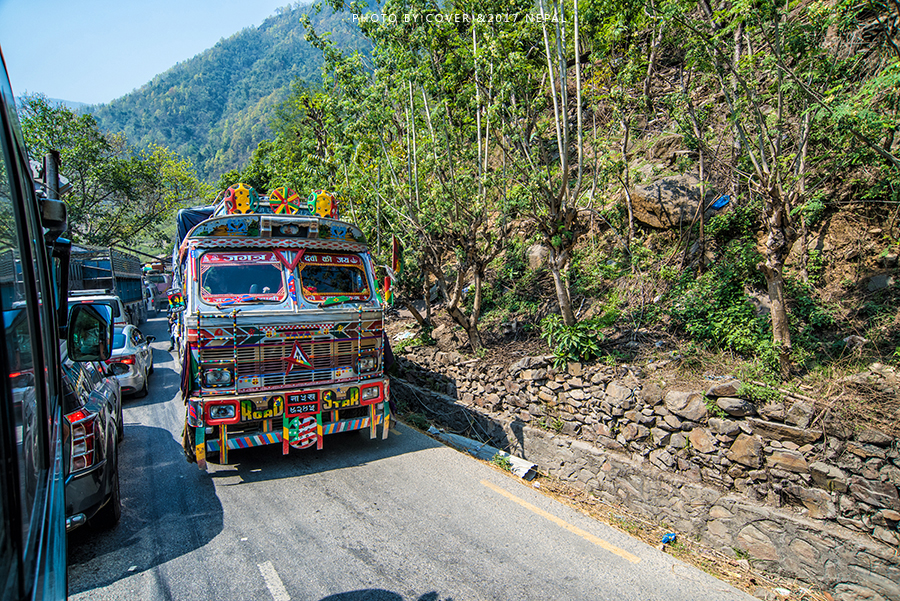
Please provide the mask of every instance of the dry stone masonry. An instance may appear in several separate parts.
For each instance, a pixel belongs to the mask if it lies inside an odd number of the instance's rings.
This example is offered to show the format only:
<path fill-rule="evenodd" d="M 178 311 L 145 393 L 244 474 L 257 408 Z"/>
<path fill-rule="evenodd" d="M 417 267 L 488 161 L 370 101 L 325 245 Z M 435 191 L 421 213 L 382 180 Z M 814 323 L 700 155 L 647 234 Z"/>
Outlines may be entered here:
<path fill-rule="evenodd" d="M 609 502 L 621 503 L 725 552 L 745 554 L 768 570 L 823 588 L 842 601 L 900 599 L 900 441 L 875 430 L 855 432 L 844 424 L 824 418 L 811 399 L 757 405 L 739 396 L 742 382 L 732 379 L 711 381 L 706 390 L 675 390 L 633 367 L 569 364 L 567 371 L 555 370 L 545 357 L 525 357 L 504 370 L 457 354 L 420 346 L 399 357 L 402 381 L 392 385 L 393 394 L 412 408 L 422 407 L 450 427 L 482 432 L 492 443 L 537 464 L 540 470 L 563 479 Z M 871 373 L 859 376 L 889 394 L 897 394 L 897 375 L 892 368 L 875 365 Z"/>

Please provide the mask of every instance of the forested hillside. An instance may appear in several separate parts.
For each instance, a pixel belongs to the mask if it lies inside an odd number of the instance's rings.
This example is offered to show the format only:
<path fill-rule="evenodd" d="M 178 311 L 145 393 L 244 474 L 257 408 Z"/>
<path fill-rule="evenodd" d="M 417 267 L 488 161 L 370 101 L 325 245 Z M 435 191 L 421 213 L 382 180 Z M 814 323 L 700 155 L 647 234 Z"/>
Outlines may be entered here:
<path fill-rule="evenodd" d="M 550 3 L 390 1 L 375 14 L 342 20 L 324 13 L 301 26 L 300 9 L 285 10 L 255 30 L 245 30 L 97 113 L 105 126 L 141 141 L 160 134 L 169 147 L 197 160 L 209 180 L 222 173 L 218 187 L 243 181 L 263 192 L 284 184 L 302 192 L 327 186 L 340 193 L 346 214 L 373 237 L 377 262 L 385 264 L 390 234 L 402 239 L 407 268 L 395 284 L 406 299 L 435 298 L 441 312 L 426 310 L 424 336 L 444 315 L 468 351 L 479 354 L 510 335 L 548 341 L 559 363 L 575 360 L 634 360 L 642 341 L 672 334 L 687 342 L 679 357 L 703 350 L 748 360 L 760 379 L 827 373 L 837 362 L 895 361 L 900 355 L 898 252 L 900 248 L 900 97 L 900 12 L 895 3 L 866 2 L 726 3 L 664 1 Z M 291 78 L 316 75 L 323 65 L 318 86 L 290 85 Z"/>
<path fill-rule="evenodd" d="M 308 12 L 314 28 L 330 31 L 333 42 L 349 51 L 368 48 L 350 17 L 327 9 L 315 15 L 308 5 L 281 9 L 257 28 L 247 28 L 216 44 L 213 48 L 175 66 L 139 89 L 106 105 L 94 107 L 92 112 L 103 129 L 124 134 L 131 143 L 140 147 L 152 144 L 165 146 L 195 164 L 201 179 L 215 180 L 220 174 L 246 161 L 259 142 L 270 134 L 269 123 L 278 104 L 287 98 L 293 81 L 307 82 L 315 86 L 321 81 L 322 54 L 303 39 L 305 30 L 300 18 Z"/>

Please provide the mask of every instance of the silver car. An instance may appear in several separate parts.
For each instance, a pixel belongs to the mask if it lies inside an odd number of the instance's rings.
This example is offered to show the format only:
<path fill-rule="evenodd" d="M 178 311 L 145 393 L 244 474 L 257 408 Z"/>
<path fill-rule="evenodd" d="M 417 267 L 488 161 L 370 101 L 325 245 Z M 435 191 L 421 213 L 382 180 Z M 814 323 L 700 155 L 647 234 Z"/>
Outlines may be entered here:
<path fill-rule="evenodd" d="M 155 339 L 154 335 L 145 337 L 135 325 L 127 325 L 123 327 L 116 326 L 114 330 L 112 357 L 107 361 L 110 367 L 111 372 L 119 382 L 122 393 L 132 393 L 139 392 L 141 397 L 146 396 L 149 391 L 149 376 L 153 371 L 153 362 L 151 344 Z"/>

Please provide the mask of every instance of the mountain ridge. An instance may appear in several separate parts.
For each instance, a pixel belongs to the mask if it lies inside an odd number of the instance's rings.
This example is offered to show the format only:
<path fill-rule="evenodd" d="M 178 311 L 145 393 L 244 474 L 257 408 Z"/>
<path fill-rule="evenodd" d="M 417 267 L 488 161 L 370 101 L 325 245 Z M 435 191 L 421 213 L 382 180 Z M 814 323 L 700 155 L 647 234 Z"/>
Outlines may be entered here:
<path fill-rule="evenodd" d="M 283 9 L 267 19 L 258 27 L 247 27 L 191 58 L 180 62 L 134 91 L 109 103 L 88 108 L 103 129 L 123 133 L 131 143 L 140 146 L 155 144 L 165 146 L 193 163 L 201 180 L 213 181 L 224 172 L 238 168 L 247 161 L 259 142 L 270 135 L 269 123 L 278 106 L 288 95 L 295 80 L 314 87 L 321 85 L 322 54 L 305 40 L 305 29 L 301 17 L 306 14 L 317 31 L 331 31 L 331 41 L 348 51 L 368 51 L 367 45 L 349 16 L 326 9 L 312 15 L 310 6 Z"/>

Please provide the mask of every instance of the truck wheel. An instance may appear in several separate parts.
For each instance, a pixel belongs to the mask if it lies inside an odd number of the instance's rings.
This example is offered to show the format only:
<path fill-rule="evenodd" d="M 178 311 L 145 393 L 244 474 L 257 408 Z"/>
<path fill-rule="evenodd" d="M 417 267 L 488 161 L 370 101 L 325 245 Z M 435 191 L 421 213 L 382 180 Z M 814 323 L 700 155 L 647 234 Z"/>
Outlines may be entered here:
<path fill-rule="evenodd" d="M 112 450 L 113 457 L 112 466 L 112 471 L 113 469 L 110 495 L 106 503 L 91 520 L 92 525 L 104 530 L 112 529 L 120 520 L 121 516 L 121 503 L 119 479 L 117 451 L 114 444 Z"/>
<path fill-rule="evenodd" d="M 185 422 L 183 428 L 183 437 L 182 444 L 185 457 L 188 463 L 197 463 L 196 455 L 194 445 L 195 447 L 195 438 L 193 430 L 189 425 L 187 421 L 187 417 L 185 417 Z"/>

